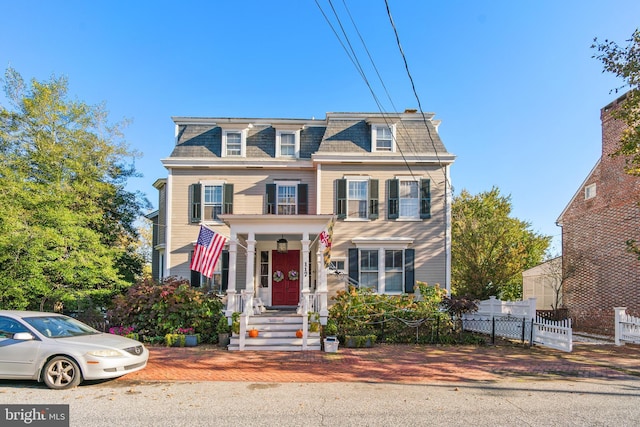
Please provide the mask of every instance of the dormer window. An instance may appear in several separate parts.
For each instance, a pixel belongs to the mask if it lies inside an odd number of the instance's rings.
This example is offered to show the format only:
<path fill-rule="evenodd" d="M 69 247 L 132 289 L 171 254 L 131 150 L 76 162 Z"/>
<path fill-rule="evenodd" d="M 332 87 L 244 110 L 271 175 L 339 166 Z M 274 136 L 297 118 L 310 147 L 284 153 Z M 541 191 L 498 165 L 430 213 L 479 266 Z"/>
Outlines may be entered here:
<path fill-rule="evenodd" d="M 246 149 L 246 135 L 245 131 L 239 130 L 223 130 L 222 149 L 223 157 L 244 157 Z"/>
<path fill-rule="evenodd" d="M 300 131 L 278 130 L 276 133 L 276 143 L 277 149 L 276 156 L 281 157 L 298 158 L 300 149 Z"/>
<path fill-rule="evenodd" d="M 372 125 L 372 152 L 395 152 L 395 146 L 394 142 L 395 138 L 395 126 L 381 125 Z"/>

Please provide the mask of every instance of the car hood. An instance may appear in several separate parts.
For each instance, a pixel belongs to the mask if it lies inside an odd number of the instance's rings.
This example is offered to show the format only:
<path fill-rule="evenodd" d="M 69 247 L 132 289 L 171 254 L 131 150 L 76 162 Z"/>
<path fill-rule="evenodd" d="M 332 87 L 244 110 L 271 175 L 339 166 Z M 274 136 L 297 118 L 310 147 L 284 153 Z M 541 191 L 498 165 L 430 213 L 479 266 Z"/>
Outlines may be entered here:
<path fill-rule="evenodd" d="M 94 346 L 97 348 L 111 347 L 121 349 L 138 346 L 136 345 L 143 345 L 138 341 L 117 335 L 104 333 L 87 335 L 72 337 L 66 337 L 56 338 L 53 340 L 63 342 L 66 344 L 84 346 Z"/>

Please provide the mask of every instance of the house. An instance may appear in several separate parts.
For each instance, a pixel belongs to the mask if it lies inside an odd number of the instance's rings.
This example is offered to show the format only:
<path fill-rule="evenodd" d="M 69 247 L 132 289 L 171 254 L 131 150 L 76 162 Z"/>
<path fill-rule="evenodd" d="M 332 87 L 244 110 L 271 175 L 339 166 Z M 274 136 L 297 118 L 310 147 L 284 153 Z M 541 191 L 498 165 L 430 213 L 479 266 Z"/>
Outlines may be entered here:
<path fill-rule="evenodd" d="M 626 249 L 628 239 L 640 240 L 640 177 L 628 175 L 624 172 L 625 160 L 622 156 L 611 156 L 618 146 L 626 124 L 611 117 L 611 112 L 618 108 L 625 95 L 601 109 L 602 135 L 602 155 L 559 217 L 556 223 L 562 227 L 563 289 L 563 302 L 573 320 L 575 329 L 589 332 L 613 334 L 614 318 L 614 307 L 628 307 L 628 312 L 640 314 L 640 260 Z"/>
<path fill-rule="evenodd" d="M 562 307 L 562 257 L 556 257 L 534 267 L 526 270 L 522 273 L 523 279 L 523 294 L 522 299 L 536 298 L 536 310 L 554 310 Z"/>
<path fill-rule="evenodd" d="M 248 318 L 260 311 L 252 311 L 258 301 L 260 306 L 315 311 L 325 322 L 332 296 L 348 283 L 386 294 L 412 293 L 417 280 L 450 288 L 450 217 L 451 189 L 449 169 L 456 156 L 447 152 L 438 134 L 439 121 L 431 114 L 408 110 L 403 113 L 327 113 L 324 119 L 172 117 L 175 124 L 175 148 L 162 162 L 169 173 L 153 185 L 159 193 L 157 253 L 155 257 L 157 278 L 173 276 L 189 278 L 192 285 L 225 296 L 228 316 L 238 311 Z M 189 269 L 201 224 L 229 238 L 211 279 Z M 325 268 L 322 247 L 318 238 L 331 222 L 333 226 L 330 268 Z"/>

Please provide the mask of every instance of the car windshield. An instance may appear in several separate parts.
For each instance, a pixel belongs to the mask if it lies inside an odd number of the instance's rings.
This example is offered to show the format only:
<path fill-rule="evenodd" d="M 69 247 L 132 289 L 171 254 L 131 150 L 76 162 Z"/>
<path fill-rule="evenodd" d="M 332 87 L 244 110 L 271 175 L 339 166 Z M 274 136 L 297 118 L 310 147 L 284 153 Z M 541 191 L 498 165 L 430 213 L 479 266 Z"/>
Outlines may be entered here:
<path fill-rule="evenodd" d="M 60 338 L 87 335 L 98 334 L 98 331 L 81 322 L 71 318 L 63 316 L 40 316 L 36 317 L 24 318 L 25 321 L 43 335 L 52 338 Z"/>

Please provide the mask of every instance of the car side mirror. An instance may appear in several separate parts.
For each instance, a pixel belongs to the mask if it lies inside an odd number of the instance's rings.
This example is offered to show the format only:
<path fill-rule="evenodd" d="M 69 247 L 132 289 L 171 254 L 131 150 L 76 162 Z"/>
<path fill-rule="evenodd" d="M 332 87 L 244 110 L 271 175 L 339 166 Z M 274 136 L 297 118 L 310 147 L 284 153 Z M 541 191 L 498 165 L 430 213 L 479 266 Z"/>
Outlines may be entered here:
<path fill-rule="evenodd" d="M 35 338 L 34 337 L 31 333 L 27 332 L 20 332 L 14 334 L 13 337 L 14 340 L 25 341 L 32 340 Z"/>

